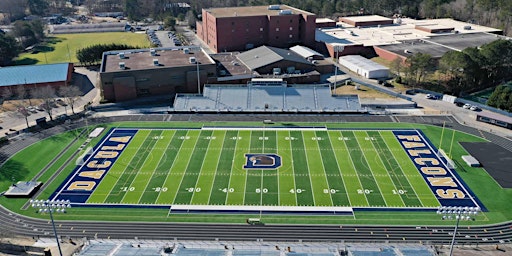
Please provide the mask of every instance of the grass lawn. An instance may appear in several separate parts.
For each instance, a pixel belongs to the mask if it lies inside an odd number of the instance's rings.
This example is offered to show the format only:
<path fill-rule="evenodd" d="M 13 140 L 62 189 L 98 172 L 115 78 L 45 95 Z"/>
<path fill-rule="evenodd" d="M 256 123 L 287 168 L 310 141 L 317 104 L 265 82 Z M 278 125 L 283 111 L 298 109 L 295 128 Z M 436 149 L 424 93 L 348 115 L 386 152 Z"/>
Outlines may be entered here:
<path fill-rule="evenodd" d="M 105 33 L 95 33 L 73 34 L 64 34 L 48 37 L 46 43 L 35 48 L 37 53 L 22 53 L 16 61 L 16 65 L 46 64 L 68 62 L 78 63 L 76 56 L 76 51 L 89 46 L 99 44 L 108 44 L 112 43 L 125 44 L 133 46 L 136 48 L 146 48 L 150 46 L 149 40 L 146 35 L 141 33 L 119 32 L 109 32 Z"/>
<path fill-rule="evenodd" d="M 266 205 L 293 204 L 307 204 L 308 199 L 314 199 L 313 205 L 355 205 L 361 204 L 378 205 L 381 200 L 390 206 L 398 204 L 415 206 L 414 197 L 381 191 L 392 191 L 391 183 L 408 183 L 417 190 L 423 185 L 410 179 L 418 174 L 393 175 L 396 166 L 406 167 L 403 171 L 414 170 L 403 151 L 388 131 L 372 131 L 372 128 L 420 128 L 434 145 L 442 148 L 459 163 L 462 155 L 467 154 L 458 141 L 482 141 L 483 139 L 464 133 L 438 127 L 418 124 L 394 123 L 293 123 L 293 126 L 325 126 L 329 128 L 364 129 L 369 130 L 315 131 L 247 131 L 160 130 L 154 128 L 199 128 L 203 126 L 241 126 L 252 127 L 261 126 L 261 123 L 234 123 L 226 122 L 204 123 L 176 122 L 170 123 L 148 122 L 105 123 L 106 128 L 115 127 L 153 128 L 148 130 L 142 130 L 126 150 L 152 149 L 139 152 L 133 157 L 120 156 L 119 165 L 113 167 L 112 174 L 119 174 L 110 184 L 118 192 L 110 193 L 108 176 L 89 201 L 136 203 L 152 203 L 215 204 L 219 203 L 244 204 L 260 204 L 262 199 Z M 194 222 L 242 222 L 251 215 L 245 214 L 235 216 L 215 214 L 168 214 L 168 209 L 128 208 L 117 208 L 115 214 L 108 208 L 74 207 L 59 219 L 175 221 Z M 474 224 L 487 224 L 511 219 L 512 191 L 500 188 L 494 180 L 482 169 L 459 165 L 457 172 L 483 203 L 489 211 L 480 215 Z M 14 173 L 17 179 L 28 180 L 40 170 L 73 139 L 74 133 L 64 133 L 37 143 L 22 151 L 8 161 L 0 170 L 0 192 L 7 188 Z M 410 224 L 439 224 L 439 217 L 435 213 L 407 211 L 394 215 L 378 211 L 357 211 L 354 216 L 289 216 L 265 215 L 265 223 L 370 224 L 393 224 L 406 215 Z M 249 148 L 255 152 L 276 153 L 283 156 L 292 155 L 283 159 L 283 168 L 288 166 L 297 173 L 283 171 L 273 175 L 269 173 L 262 176 L 262 171 L 247 176 L 245 171 L 237 170 L 236 175 L 224 175 L 244 165 L 231 159 L 239 151 L 244 152 Z M 10 209 L 25 215 L 41 218 L 48 217 L 37 213 L 32 209 L 27 211 L 19 210 L 27 199 L 11 199 L 0 197 L 0 203 Z M 48 198 L 75 168 L 74 159 L 38 199 Z M 44 182 L 83 142 L 85 137 L 72 145 L 70 150 L 39 179 Z M 323 166 L 339 166 L 333 162 L 344 160 L 353 164 L 343 165 L 345 172 L 332 172 Z M 347 193 L 326 194 L 321 190 L 328 185 L 347 189 Z M 175 173 L 159 171 L 160 169 L 173 170 L 192 158 L 201 160 L 191 162 Z M 152 188 L 166 188 L 165 193 L 173 192 L 172 197 L 159 197 Z M 181 178 L 178 186 L 163 185 L 173 179 L 164 179 L 168 175 Z M 370 194 L 357 192 L 359 181 L 375 192 Z M 262 184 L 268 189 L 268 195 L 262 197 L 258 190 Z M 225 181 L 227 190 L 212 189 L 221 181 Z M 430 205 L 427 197 L 421 196 L 421 205 Z M 128 166 L 145 171 L 131 173 Z M 95 138 L 89 145 L 96 145 L 102 138 Z M 309 187 L 299 195 L 296 188 Z M 293 140 L 289 138 L 299 136 L 308 140 Z M 271 193 L 273 188 L 285 191 L 281 193 Z M 415 190 L 416 196 L 430 194 Z M 49 144 L 54 150 L 50 153 L 45 150 Z M 316 137 L 331 138 L 327 140 L 312 140 Z M 293 193 L 286 187 L 295 184 Z M 150 187 L 145 190 L 138 190 L 139 186 Z M 290 126 L 277 122 L 274 126 Z M 346 151 L 345 144 L 354 150 Z M 216 175 L 220 180 L 208 179 Z M 201 187 L 201 191 L 187 189 Z M 347 167 L 360 175 L 350 173 Z M 378 138 L 374 142 L 365 138 Z M 239 182 L 232 179 L 245 178 Z M 365 179 L 372 176 L 380 179 Z M 321 157 L 322 161 L 312 161 Z M 191 170 L 190 175 L 183 175 Z M 343 179 L 336 179 L 341 174 Z M 338 140 L 345 137 L 349 140 Z"/>

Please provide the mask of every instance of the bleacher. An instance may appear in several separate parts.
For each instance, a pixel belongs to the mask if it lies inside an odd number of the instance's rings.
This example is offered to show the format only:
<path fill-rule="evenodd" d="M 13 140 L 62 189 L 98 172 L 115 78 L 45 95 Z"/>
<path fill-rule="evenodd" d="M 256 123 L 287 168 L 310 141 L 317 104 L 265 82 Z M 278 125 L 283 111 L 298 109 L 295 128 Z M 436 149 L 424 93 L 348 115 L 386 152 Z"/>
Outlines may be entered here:
<path fill-rule="evenodd" d="M 325 84 L 319 85 L 314 85 L 296 85 L 280 86 L 272 85 L 268 86 L 252 85 L 243 86 L 237 85 L 205 85 L 202 95 L 182 94 L 177 94 L 175 100 L 173 109 L 177 112 L 283 112 L 288 112 L 292 113 L 303 112 L 366 112 L 361 106 L 357 95 L 331 95 L 330 86 Z"/>

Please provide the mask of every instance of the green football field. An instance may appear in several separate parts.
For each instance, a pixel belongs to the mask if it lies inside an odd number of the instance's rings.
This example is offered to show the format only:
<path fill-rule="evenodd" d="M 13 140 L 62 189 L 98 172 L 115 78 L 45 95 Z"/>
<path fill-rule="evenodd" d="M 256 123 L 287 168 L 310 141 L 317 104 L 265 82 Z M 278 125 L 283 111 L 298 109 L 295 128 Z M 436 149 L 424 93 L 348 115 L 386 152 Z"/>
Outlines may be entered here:
<path fill-rule="evenodd" d="M 91 204 L 163 205 L 293 206 L 306 206 L 391 207 L 438 207 L 439 202 L 391 130 L 346 130 L 298 129 L 292 130 L 274 129 L 249 129 L 138 129 L 84 203 Z M 243 168 L 247 163 L 246 154 L 272 154 L 281 157 L 281 164 L 277 169 Z"/>

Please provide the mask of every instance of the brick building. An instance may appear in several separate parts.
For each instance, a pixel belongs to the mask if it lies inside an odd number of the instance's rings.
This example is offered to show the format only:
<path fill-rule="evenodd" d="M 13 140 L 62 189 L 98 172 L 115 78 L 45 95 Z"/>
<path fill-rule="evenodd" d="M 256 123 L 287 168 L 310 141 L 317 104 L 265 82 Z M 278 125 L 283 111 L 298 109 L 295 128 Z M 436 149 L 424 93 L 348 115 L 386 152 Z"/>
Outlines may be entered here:
<path fill-rule="evenodd" d="M 287 48 L 299 44 L 311 47 L 315 46 L 316 15 L 312 13 L 308 12 L 285 5 L 272 5 L 268 6 L 259 6 L 216 8 L 202 9 L 202 21 L 197 21 L 197 34 L 209 47 L 213 51 L 217 53 L 228 51 L 241 51 L 254 48 L 259 46 L 266 45 L 283 48 Z"/>
<path fill-rule="evenodd" d="M 208 77 L 216 77 L 217 75 L 215 62 L 201 49 L 197 47 L 191 48 L 185 47 L 175 48 L 167 48 L 145 49 L 105 52 L 103 55 L 102 64 L 100 70 L 100 81 L 103 99 L 108 101 L 115 102 L 129 100 L 148 95 L 163 95 L 167 94 L 171 97 L 175 92 L 181 92 L 198 93 L 198 78 L 200 88 L 207 81 Z"/>

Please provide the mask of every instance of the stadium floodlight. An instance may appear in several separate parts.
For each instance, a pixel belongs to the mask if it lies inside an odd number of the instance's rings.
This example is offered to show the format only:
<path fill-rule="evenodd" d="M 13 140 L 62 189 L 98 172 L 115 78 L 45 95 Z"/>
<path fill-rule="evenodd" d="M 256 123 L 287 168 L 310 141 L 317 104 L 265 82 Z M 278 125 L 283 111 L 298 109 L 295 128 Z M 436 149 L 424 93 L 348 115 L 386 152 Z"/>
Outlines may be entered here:
<path fill-rule="evenodd" d="M 450 245 L 450 249 L 449 256 L 453 256 L 453 250 L 456 236 L 459 225 L 461 220 L 465 221 L 474 220 L 474 216 L 476 216 L 480 211 L 480 207 L 472 207 L 464 206 L 466 207 L 460 206 L 457 207 L 453 206 L 439 206 L 436 213 L 443 216 L 442 217 L 443 220 L 447 219 L 449 220 L 456 219 L 456 222 L 452 238 Z"/>
<path fill-rule="evenodd" d="M 59 255 L 62 256 L 62 252 L 56 229 L 54 220 L 53 216 L 53 212 L 58 213 L 64 213 L 67 211 L 64 209 L 72 207 L 69 200 L 30 200 L 31 206 L 34 208 L 38 209 L 37 212 L 42 213 L 49 213 L 51 221 L 54 234 L 58 248 L 59 252 Z"/>

